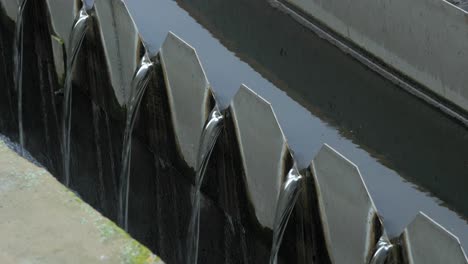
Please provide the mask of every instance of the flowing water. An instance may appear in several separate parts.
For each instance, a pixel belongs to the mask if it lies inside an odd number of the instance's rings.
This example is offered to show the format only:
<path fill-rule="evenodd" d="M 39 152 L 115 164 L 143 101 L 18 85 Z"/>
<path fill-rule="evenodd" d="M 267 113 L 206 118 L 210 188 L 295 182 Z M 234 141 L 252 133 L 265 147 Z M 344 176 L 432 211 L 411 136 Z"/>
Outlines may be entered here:
<path fill-rule="evenodd" d="M 370 264 L 383 264 L 387 263 L 387 259 L 390 254 L 390 252 L 394 249 L 394 245 L 393 245 L 389 243 L 387 238 L 382 237 L 379 241 L 377 245 L 377 249 L 374 254 L 370 262 Z"/>
<path fill-rule="evenodd" d="M 140 66 L 137 68 L 132 80 L 131 87 L 131 95 L 127 104 L 127 114 L 122 148 L 121 167 L 119 182 L 119 204 L 118 221 L 119 225 L 127 231 L 128 229 L 128 208 L 129 186 L 132 140 L 132 134 L 138 111 L 140 104 L 150 78 L 150 71 L 154 65 L 149 58 L 148 54 L 145 54 L 142 59 Z"/>
<path fill-rule="evenodd" d="M 282 185 L 277 203 L 274 223 L 273 230 L 273 238 L 270 256 L 269 264 L 277 264 L 277 257 L 284 233 L 289 219 L 298 197 L 301 191 L 302 187 L 301 183 L 303 178 L 295 168 L 292 168 L 289 172 L 285 181 Z"/>
<path fill-rule="evenodd" d="M 326 41 L 306 30 L 293 19 L 272 7 L 267 1 L 240 0 L 236 1 L 170 0 L 145 0 L 135 1 L 125 0 L 148 47 L 156 52 L 162 44 L 168 31 L 173 32 L 195 48 L 222 109 L 228 105 L 242 82 L 272 104 L 279 122 L 300 169 L 307 167 L 324 142 L 328 143 L 358 166 L 379 213 L 383 217 L 385 229 L 390 238 L 398 237 L 419 211 L 427 212 L 430 216 L 460 238 L 468 252 L 468 206 L 466 202 L 467 170 L 468 142 L 467 129 L 405 92 L 401 88 L 376 74 Z"/>
<path fill-rule="evenodd" d="M 66 73 L 64 89 L 63 115 L 62 124 L 62 137 L 63 159 L 63 164 L 64 184 L 69 187 L 70 181 L 70 140 L 72 101 L 72 74 L 74 65 L 78 54 L 83 42 L 89 23 L 90 17 L 84 4 L 82 8 L 78 13 L 72 28 L 69 41 L 69 45 L 67 48 L 67 54 Z"/>
<path fill-rule="evenodd" d="M 205 124 L 200 139 L 197 160 L 197 166 L 195 184 L 195 193 L 192 200 L 192 210 L 187 239 L 188 246 L 187 247 L 187 264 L 196 264 L 198 259 L 199 232 L 200 216 L 200 203 L 201 195 L 200 191 L 203 180 L 209 159 L 218 137 L 221 131 L 224 117 L 219 111 L 217 105 L 209 115 L 209 118 Z"/>
<path fill-rule="evenodd" d="M 221 98 L 228 102 L 241 82 L 246 83 L 271 102 L 292 148 L 302 167 L 307 164 L 324 141 L 330 143 L 359 166 L 379 210 L 385 218 L 385 225 L 396 237 L 419 210 L 426 211 L 463 240 L 468 241 L 466 210 L 460 206 L 462 199 L 449 195 L 457 192 L 454 187 L 463 186 L 463 182 L 449 179 L 464 179 L 468 141 L 465 130 L 403 93 L 396 87 L 360 66 L 325 43 L 312 37 L 292 25 L 278 13 L 265 8 L 260 11 L 247 5 L 222 1 L 222 7 L 209 5 L 208 11 L 195 12 L 189 1 L 152 0 L 128 1 L 129 5 L 140 6 L 135 17 L 153 46 L 158 49 L 168 30 L 172 30 L 197 48 L 208 75 Z M 21 56 L 22 45 L 17 45 L 15 71 L 16 85 L 23 80 L 16 77 L 22 65 L 17 58 Z M 236 20 L 237 14 L 250 11 L 254 12 Z M 424 182 L 426 178 L 438 184 L 433 186 Z M 121 159 L 130 162 L 130 152 L 125 159 L 123 151 Z M 128 196 L 128 173 L 125 189 L 127 202 Z M 418 185 L 422 180 L 431 192 Z M 242 26 L 242 20 L 249 22 L 251 27 Z M 124 143 L 124 149 L 131 149 L 128 144 Z M 264 46 L 262 40 L 273 44 Z M 127 136 L 124 142 L 130 141 L 132 136 Z M 204 19 L 194 20 L 197 14 Z M 258 45 L 253 45 L 251 41 L 259 41 Z M 18 111 L 19 117 L 22 124 L 22 114 Z M 153 9 L 147 5 L 159 5 Z M 130 171 L 129 166 L 121 171 Z M 282 237 L 275 233 L 274 238 Z M 187 3 L 180 6 L 176 3 Z"/>
<path fill-rule="evenodd" d="M 18 7 L 16 24 L 15 33 L 15 55 L 14 53 L 15 61 L 15 86 L 16 86 L 18 105 L 17 103 L 18 111 L 18 116 L 19 140 L 21 148 L 21 154 L 23 154 L 24 144 L 23 114 L 23 109 L 22 105 L 23 97 L 22 95 L 23 91 L 22 83 L 23 79 L 23 26 L 24 11 L 28 0 L 22 0 Z"/>

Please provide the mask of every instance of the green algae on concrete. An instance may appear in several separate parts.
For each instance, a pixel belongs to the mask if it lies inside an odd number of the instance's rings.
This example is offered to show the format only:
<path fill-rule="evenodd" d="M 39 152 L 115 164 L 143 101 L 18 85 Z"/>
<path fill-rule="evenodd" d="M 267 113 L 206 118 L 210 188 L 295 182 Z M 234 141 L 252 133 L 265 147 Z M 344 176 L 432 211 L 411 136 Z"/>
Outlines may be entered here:
<path fill-rule="evenodd" d="M 3 236 L 0 240 L 0 263 L 120 263 L 124 264 L 163 263 L 160 259 L 145 247 L 133 239 L 125 232 L 81 200 L 74 193 L 67 189 L 45 170 L 36 166 L 19 156 L 11 150 L 0 140 L 0 232 Z"/>

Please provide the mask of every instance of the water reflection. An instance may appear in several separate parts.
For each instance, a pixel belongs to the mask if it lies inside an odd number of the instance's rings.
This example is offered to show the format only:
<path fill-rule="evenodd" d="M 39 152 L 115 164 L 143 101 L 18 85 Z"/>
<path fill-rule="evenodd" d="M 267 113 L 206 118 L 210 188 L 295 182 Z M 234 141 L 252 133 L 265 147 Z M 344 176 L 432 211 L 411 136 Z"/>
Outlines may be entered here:
<path fill-rule="evenodd" d="M 468 134 L 466 129 L 367 69 L 329 44 L 310 33 L 287 16 L 272 8 L 264 1 L 197 1 L 146 0 L 137 2 L 128 1 L 128 5 L 145 40 L 154 51 L 158 49 L 170 29 L 196 48 L 208 76 L 221 103 L 226 105 L 241 83 L 245 83 L 273 104 L 279 121 L 301 167 L 306 165 L 324 142 L 328 143 L 359 166 L 371 194 L 384 219 L 384 223 L 391 236 L 398 235 L 420 210 L 427 212 L 433 218 L 459 236 L 464 245 L 468 244 L 468 230 L 466 220 L 447 207 L 454 208 L 463 215 L 468 215 L 468 206 L 465 202 L 465 188 L 467 181 Z M 425 193 L 420 185 L 433 194 Z"/>

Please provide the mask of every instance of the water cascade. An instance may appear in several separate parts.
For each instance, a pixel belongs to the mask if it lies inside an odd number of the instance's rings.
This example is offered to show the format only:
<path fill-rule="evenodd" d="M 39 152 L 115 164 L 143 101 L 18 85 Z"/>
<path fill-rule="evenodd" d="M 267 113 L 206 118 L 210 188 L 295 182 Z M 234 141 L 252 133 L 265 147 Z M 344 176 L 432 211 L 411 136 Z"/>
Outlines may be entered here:
<path fill-rule="evenodd" d="M 131 84 L 131 95 L 127 104 L 127 112 L 122 149 L 121 168 L 119 182 L 119 200 L 118 223 L 123 229 L 128 230 L 128 207 L 129 187 L 132 140 L 132 134 L 139 107 L 149 81 L 150 73 L 153 66 L 148 54 L 145 54 L 142 59 L 141 62 L 134 75 Z"/>
<path fill-rule="evenodd" d="M 23 155 L 24 143 L 23 115 L 22 99 L 23 87 L 22 88 L 23 74 L 23 25 L 24 11 L 28 0 L 22 0 L 18 6 L 16 25 L 15 32 L 15 48 L 14 52 L 15 72 L 15 83 L 17 95 L 18 109 L 18 126 L 19 140 L 21 148 L 21 152 Z"/>
<path fill-rule="evenodd" d="M 170 32 L 158 54 L 161 65 L 153 64 L 149 51 L 143 55 L 146 43 L 154 50 L 161 43 L 147 43 L 135 26 L 123 1 L 101 0 L 91 9 L 92 0 L 82 0 L 83 6 L 75 17 L 52 7 L 61 0 L 21 0 L 0 0 L 1 8 L 9 11 L 2 34 L 2 65 L 8 82 L 14 79 L 18 103 L 19 142 L 23 148 L 27 139 L 29 150 L 48 169 L 63 169 L 64 184 L 72 187 L 90 205 L 101 208 L 104 216 L 113 219 L 133 236 L 172 263 L 196 264 L 198 260 L 209 263 L 290 263 L 321 262 L 382 264 L 394 261 L 400 263 L 453 263 L 467 263 L 460 241 L 448 231 L 452 229 L 466 238 L 466 220 L 452 217 L 448 208 L 427 205 L 427 210 L 447 228 L 421 213 L 401 232 L 391 234 L 393 242 L 388 241 L 386 228 L 394 228 L 391 221 L 383 222 L 376 205 L 384 208 L 381 195 L 374 204 L 372 197 L 388 186 L 400 192 L 386 178 L 370 180 L 369 190 L 366 185 L 360 169 L 346 157 L 325 143 L 313 157 L 304 149 L 319 147 L 323 141 L 331 141 L 365 166 L 365 173 L 388 170 L 371 155 L 419 147 L 415 153 L 437 152 L 422 147 L 448 130 L 459 139 L 451 143 L 453 152 L 463 152 L 465 131 L 449 122 L 414 146 L 409 140 L 394 148 L 358 138 L 356 147 L 344 131 L 348 131 L 347 123 L 367 124 L 380 119 L 382 115 L 359 116 L 365 112 L 359 103 L 348 103 L 345 99 L 351 94 L 370 94 L 370 98 L 400 97 L 389 92 L 371 93 L 374 84 L 381 84 L 378 77 L 364 90 L 342 91 L 342 81 L 362 81 L 354 76 L 367 76 L 344 55 L 336 55 L 333 47 L 327 48 L 322 64 L 312 60 L 316 54 L 312 51 L 304 64 L 297 65 L 295 59 L 280 63 L 257 60 L 255 56 L 270 58 L 267 50 L 250 54 L 236 48 L 213 49 L 230 36 L 217 39 L 188 28 L 200 35 L 202 55 L 209 58 L 209 72 L 215 74 L 215 87 L 228 87 L 235 79 L 223 82 L 229 72 L 248 79 L 243 67 L 254 74 L 247 81 L 262 87 L 269 81 L 278 83 L 286 66 L 291 66 L 291 81 L 284 77 L 285 85 L 302 90 L 301 84 L 323 84 L 313 94 L 322 96 L 320 100 L 305 97 L 304 104 L 311 102 L 310 113 L 275 86 L 253 90 L 243 85 L 228 105 L 229 118 L 220 110 L 195 49 Z M 56 76 L 62 76 L 65 68 L 64 95 L 62 120 L 56 120 Z M 322 41 L 315 43 L 305 34 L 297 46 L 288 46 L 289 58 L 298 58 L 294 51 L 307 52 L 307 47 L 325 47 Z M 421 113 L 421 129 L 415 128 L 414 132 L 430 130 L 433 117 L 440 118 L 427 109 L 428 114 Z M 273 26 L 280 32 L 304 31 L 303 27 L 294 28 L 286 17 Z M 28 63 L 29 49 L 22 44 L 35 40 L 39 63 Z M 55 138 L 60 133 L 61 149 L 48 148 L 41 140 L 45 137 Z M 463 192 L 449 190 L 465 182 L 456 180 L 440 190 L 452 193 L 456 203 Z M 30 29 L 29 13 L 52 19 Z M 321 69 L 324 64 L 328 69 L 313 77 L 306 70 L 302 79 L 294 79 L 302 69 Z M 15 128 L 0 126 L 12 138 L 16 132 L 16 116 L 4 115 Z M 298 135 L 295 124 L 318 129 L 316 134 Z M 426 196 L 415 196 L 415 208 L 426 210 Z M 74 100 L 73 129 L 78 128 L 72 142 L 78 146 L 71 154 L 72 104 Z M 458 163 L 441 162 L 440 170 L 456 165 L 448 172 L 459 173 Z M 261 39 L 269 40 L 270 28 L 246 32 L 262 33 Z M 26 90 L 26 81 L 41 83 L 41 89 Z M 302 160 L 309 163 L 302 176 L 297 169 Z M 229 100 L 232 91 L 218 90 L 223 100 Z M 66 32 L 68 42 L 49 38 Z M 335 65 L 344 65 L 340 78 L 335 78 Z M 9 75 L 10 53 L 14 58 L 14 72 Z M 280 16 L 268 11 L 268 23 Z M 34 132 L 23 136 L 23 123 Z M 413 159 L 407 163 L 394 158 L 398 164 L 411 166 Z M 71 156 L 83 166 L 71 166 Z M 248 61 L 259 62 L 266 72 L 261 72 L 259 67 Z M 251 41 L 245 48 L 263 46 Z M 176 9 L 181 1 L 167 1 Z M 368 108 L 381 111 L 379 105 L 370 104 Z M 414 174 L 425 169 L 414 164 Z M 329 82 L 321 83 L 322 76 L 331 76 Z M 324 104 L 332 97 L 333 108 Z M 240 33 L 246 28 L 234 23 Z M 402 97 L 405 104 L 411 105 L 415 103 Z M 395 124 L 404 128 L 408 120 Z M 223 59 L 221 64 L 209 56 Z M 387 186 L 379 190 L 380 180 Z M 284 134 L 279 119 L 286 125 Z M 253 39 L 248 34 L 241 41 Z M 331 119 L 331 124 L 318 122 Z M 186 181 L 195 174 L 194 182 Z M 296 227 L 290 235 L 288 227 Z M 113 152 L 122 145 L 122 152 Z M 273 105 L 279 109 L 277 118 Z M 16 29 L 12 22 L 16 14 Z M 373 152 L 365 152 L 368 145 Z"/>
<path fill-rule="evenodd" d="M 277 264 L 277 257 L 285 230 L 289 219 L 302 188 L 302 181 L 303 177 L 299 173 L 296 168 L 293 167 L 289 172 L 285 181 L 282 185 L 278 199 L 276 208 L 274 224 L 273 229 L 273 238 L 270 256 L 270 264 Z"/>
<path fill-rule="evenodd" d="M 199 146 L 197 160 L 197 166 L 195 184 L 195 193 L 192 199 L 192 210 L 187 239 L 188 246 L 187 247 L 187 264 L 196 264 L 198 259 L 199 230 L 200 218 L 200 203 L 201 195 L 200 191 L 203 181 L 205 173 L 211 154 L 221 130 L 224 118 L 224 117 L 219 111 L 217 107 L 215 107 L 210 114 L 208 119 L 203 128 L 199 143 Z"/>
<path fill-rule="evenodd" d="M 72 74 L 76 59 L 83 42 L 87 29 L 89 25 L 90 17 L 88 13 L 87 6 L 83 4 L 83 6 L 77 15 L 70 34 L 69 45 L 67 48 L 66 74 L 64 88 L 63 116 L 62 117 L 62 134 L 63 162 L 64 184 L 69 187 L 70 183 L 70 141 L 72 101 Z"/>
<path fill-rule="evenodd" d="M 370 264 L 385 264 L 391 252 L 394 248 L 394 244 L 393 246 L 386 238 L 381 238 L 378 243 L 377 245 L 377 249 L 374 254 L 370 262 Z"/>

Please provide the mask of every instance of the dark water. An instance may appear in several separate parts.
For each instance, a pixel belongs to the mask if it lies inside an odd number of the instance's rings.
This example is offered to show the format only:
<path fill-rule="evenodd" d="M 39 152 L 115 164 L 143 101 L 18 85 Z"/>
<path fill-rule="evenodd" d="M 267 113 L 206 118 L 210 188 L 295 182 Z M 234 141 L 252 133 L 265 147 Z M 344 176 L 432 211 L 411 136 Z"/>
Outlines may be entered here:
<path fill-rule="evenodd" d="M 299 195 L 300 195 L 303 178 L 295 168 L 292 168 L 289 172 L 284 182 L 281 187 L 280 193 L 278 197 L 277 205 L 273 229 L 273 237 L 271 250 L 269 264 L 277 264 L 277 256 L 280 249 L 285 230 L 286 230 L 290 216 L 294 208 Z"/>
<path fill-rule="evenodd" d="M 187 239 L 188 243 L 187 250 L 187 264 L 196 264 L 198 260 L 198 252 L 200 224 L 201 188 L 208 164 L 214 147 L 221 132 L 224 116 L 219 112 L 218 107 L 215 107 L 208 117 L 202 131 L 198 148 L 196 176 L 195 181 L 195 193 L 192 199 L 192 210 L 189 227 L 187 232 L 188 234 Z"/>
<path fill-rule="evenodd" d="M 22 117 L 23 110 L 22 106 L 23 102 L 22 98 L 23 88 L 22 84 L 23 78 L 23 34 L 23 29 L 24 11 L 28 0 L 23 0 L 25 1 L 20 2 L 18 6 L 16 27 L 15 32 L 16 33 L 15 40 L 15 48 L 14 52 L 15 56 L 15 85 L 17 94 L 18 102 L 18 120 L 19 138 L 20 144 L 24 149 L 24 141 L 23 116 Z"/>
<path fill-rule="evenodd" d="M 70 138 L 72 118 L 71 113 L 73 100 L 72 99 L 72 91 L 73 69 L 87 30 L 90 19 L 85 7 L 83 6 L 76 16 L 71 32 L 67 54 L 66 72 L 64 90 L 64 106 L 62 118 L 62 133 L 63 155 L 64 183 L 67 187 L 70 186 L 70 145 L 71 143 Z"/>
<path fill-rule="evenodd" d="M 142 99 L 148 85 L 150 79 L 150 75 L 153 65 L 149 58 L 146 54 L 141 60 L 139 67 L 135 71 L 131 84 L 131 88 L 132 94 L 126 106 L 126 115 L 124 135 L 122 150 L 121 168 L 119 180 L 119 208 L 118 223 L 124 230 L 128 231 L 128 207 L 129 189 L 131 170 L 131 160 L 132 138 L 133 129 L 138 115 Z"/>
<path fill-rule="evenodd" d="M 328 143 L 356 164 L 359 168 L 390 236 L 397 236 L 419 211 L 423 211 L 459 237 L 466 249 L 468 244 L 468 205 L 465 201 L 468 182 L 468 130 L 374 73 L 298 24 L 286 15 L 270 7 L 265 1 L 257 0 L 222 1 L 190 0 L 143 0 L 139 1 L 126 1 L 144 39 L 153 52 L 158 50 L 168 31 L 172 31 L 189 43 L 196 49 L 209 79 L 222 106 L 227 106 L 242 82 L 272 103 L 274 109 L 300 167 L 306 167 L 324 142 Z"/>

